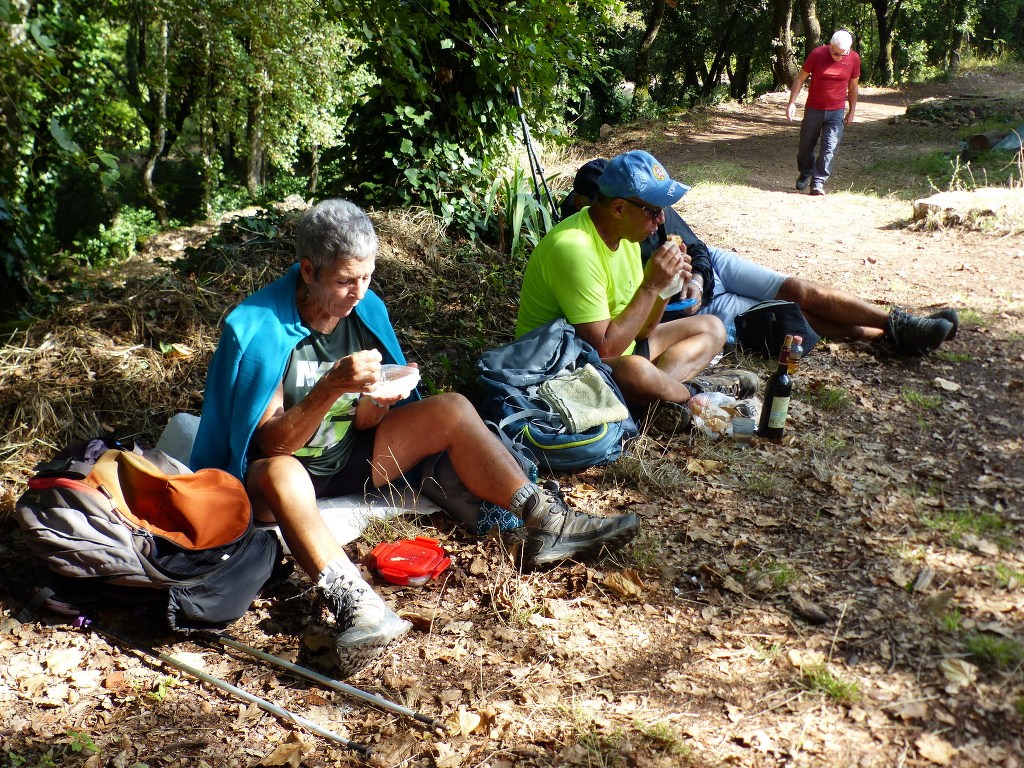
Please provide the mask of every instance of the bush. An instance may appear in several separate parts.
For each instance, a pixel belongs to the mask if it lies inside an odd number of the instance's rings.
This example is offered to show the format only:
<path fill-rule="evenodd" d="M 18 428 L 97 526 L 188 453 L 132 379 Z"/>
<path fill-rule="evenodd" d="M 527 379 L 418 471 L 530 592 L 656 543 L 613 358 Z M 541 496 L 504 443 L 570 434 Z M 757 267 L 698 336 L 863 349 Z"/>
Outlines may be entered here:
<path fill-rule="evenodd" d="M 134 255 L 137 247 L 145 238 L 161 230 L 153 212 L 145 208 L 125 207 L 115 214 L 109 228 L 101 223 L 97 236 L 75 243 L 76 257 L 90 266 L 97 267 L 125 260 Z"/>

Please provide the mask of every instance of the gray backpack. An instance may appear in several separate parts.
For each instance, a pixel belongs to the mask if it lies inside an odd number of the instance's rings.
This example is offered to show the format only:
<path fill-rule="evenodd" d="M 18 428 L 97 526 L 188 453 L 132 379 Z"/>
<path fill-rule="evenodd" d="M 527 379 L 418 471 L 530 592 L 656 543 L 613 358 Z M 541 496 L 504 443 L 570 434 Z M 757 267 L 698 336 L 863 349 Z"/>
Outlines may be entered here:
<path fill-rule="evenodd" d="M 193 473 L 161 451 L 146 451 L 98 439 L 71 445 L 52 460 L 38 465 L 27 490 L 16 503 L 16 518 L 26 547 L 36 561 L 52 574 L 48 580 L 59 600 L 75 604 L 167 602 L 166 617 L 172 629 L 183 631 L 220 629 L 244 614 L 265 584 L 281 570 L 282 550 L 273 532 L 253 527 L 250 503 L 242 484 L 228 473 L 211 469 Z"/>

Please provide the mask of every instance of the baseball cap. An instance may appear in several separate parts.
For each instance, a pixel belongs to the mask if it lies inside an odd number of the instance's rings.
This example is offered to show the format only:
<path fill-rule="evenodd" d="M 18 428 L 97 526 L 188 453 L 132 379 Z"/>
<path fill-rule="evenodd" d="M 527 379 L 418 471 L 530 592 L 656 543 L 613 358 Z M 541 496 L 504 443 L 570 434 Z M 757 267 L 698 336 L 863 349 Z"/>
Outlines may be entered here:
<path fill-rule="evenodd" d="M 608 162 L 598 181 L 599 190 L 605 195 L 614 198 L 629 198 L 634 197 L 656 206 L 665 207 L 673 204 L 689 191 L 690 187 L 670 178 L 661 164 L 650 154 L 641 150 L 634 150 L 616 156 Z"/>
<path fill-rule="evenodd" d="M 596 197 L 599 190 L 598 180 L 608 163 L 607 158 L 597 158 L 588 162 L 579 168 L 575 176 L 573 184 L 573 191 L 578 194 L 587 198 L 592 199 Z"/>

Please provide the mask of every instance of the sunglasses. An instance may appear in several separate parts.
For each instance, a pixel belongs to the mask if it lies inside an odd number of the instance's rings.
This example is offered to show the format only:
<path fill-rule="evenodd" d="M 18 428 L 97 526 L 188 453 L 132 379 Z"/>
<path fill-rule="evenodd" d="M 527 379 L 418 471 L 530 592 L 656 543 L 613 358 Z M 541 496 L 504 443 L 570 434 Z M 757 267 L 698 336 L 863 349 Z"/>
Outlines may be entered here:
<path fill-rule="evenodd" d="M 835 48 L 830 48 L 830 52 L 833 57 L 840 58 L 844 58 L 849 55 L 849 51 L 845 52 L 839 51 L 837 52 Z"/>
<path fill-rule="evenodd" d="M 621 198 L 628 203 L 642 210 L 650 217 L 652 221 L 656 220 L 663 212 L 663 208 L 648 206 L 644 204 L 628 198 Z"/>

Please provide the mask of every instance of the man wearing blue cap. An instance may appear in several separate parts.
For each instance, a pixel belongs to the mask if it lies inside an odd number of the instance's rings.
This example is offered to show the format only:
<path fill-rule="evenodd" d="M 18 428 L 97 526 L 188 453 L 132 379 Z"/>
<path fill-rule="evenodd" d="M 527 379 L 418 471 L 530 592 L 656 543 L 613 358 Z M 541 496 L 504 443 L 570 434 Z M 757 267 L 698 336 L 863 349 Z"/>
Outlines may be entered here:
<path fill-rule="evenodd" d="M 676 242 L 668 241 L 655 250 L 645 267 L 641 262 L 639 243 L 654 234 L 664 222 L 664 209 L 681 199 L 690 187 L 672 179 L 658 161 L 647 152 L 634 149 L 609 160 L 598 180 L 598 193 L 590 206 L 562 221 L 545 236 L 534 251 L 524 273 L 516 331 L 517 337 L 562 316 L 574 326 L 578 335 L 593 346 L 612 369 L 614 377 L 630 405 L 636 407 L 661 402 L 684 423 L 686 410 L 680 406 L 696 391 L 726 391 L 741 399 L 756 393 L 758 378 L 746 370 L 708 376 L 699 376 L 726 341 L 725 327 L 717 317 L 705 315 L 660 322 L 667 301 L 660 296 L 678 277 L 684 285 L 692 278 L 691 260 Z"/>
<path fill-rule="evenodd" d="M 812 330 L 837 341 L 843 339 L 882 343 L 899 355 L 925 355 L 956 335 L 960 319 L 955 309 L 946 307 L 923 318 L 897 308 L 890 310 L 841 290 L 766 268 L 729 251 L 705 244 L 673 208 L 664 209 L 665 232 L 655 233 L 640 243 L 642 258 L 647 261 L 665 239 L 665 233 L 679 235 L 692 261 L 692 278 L 668 304 L 661 321 L 694 314 L 711 314 L 719 317 L 728 329 L 735 326 L 737 316 L 760 302 L 776 299 L 798 303 Z M 590 204 L 599 194 L 599 181 L 608 162 L 605 158 L 596 158 L 581 166 L 575 177 L 572 191 L 563 203 L 562 214 L 565 218 Z M 698 299 L 696 304 L 685 306 L 686 299 Z"/>

